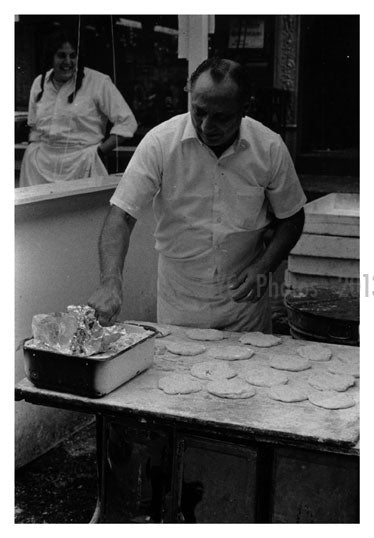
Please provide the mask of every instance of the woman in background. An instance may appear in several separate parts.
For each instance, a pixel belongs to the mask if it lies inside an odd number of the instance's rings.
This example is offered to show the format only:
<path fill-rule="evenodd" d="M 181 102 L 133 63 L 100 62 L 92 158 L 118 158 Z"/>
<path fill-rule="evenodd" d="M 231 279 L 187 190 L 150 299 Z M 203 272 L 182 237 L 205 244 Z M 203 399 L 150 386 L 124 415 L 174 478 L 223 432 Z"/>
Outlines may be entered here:
<path fill-rule="evenodd" d="M 71 35 L 66 31 L 60 30 L 50 36 L 46 48 L 46 60 L 51 68 L 36 78 L 31 86 L 28 115 L 28 123 L 30 127 L 29 144 L 25 152 L 21 167 L 20 187 L 71 180 L 95 176 L 106 176 L 107 171 L 103 163 L 103 157 L 126 138 L 131 138 L 136 130 L 137 123 L 132 112 L 119 91 L 108 76 L 95 70 L 85 67 L 79 54 L 77 36 Z M 113 124 L 108 138 L 104 140 L 108 120 Z"/>

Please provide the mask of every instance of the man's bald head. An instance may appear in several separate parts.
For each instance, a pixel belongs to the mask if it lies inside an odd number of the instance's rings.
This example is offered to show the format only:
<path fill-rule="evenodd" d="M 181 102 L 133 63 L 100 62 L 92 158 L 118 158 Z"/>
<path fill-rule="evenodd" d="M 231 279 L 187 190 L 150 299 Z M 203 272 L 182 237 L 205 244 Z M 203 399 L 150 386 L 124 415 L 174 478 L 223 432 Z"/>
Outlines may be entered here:
<path fill-rule="evenodd" d="M 197 68 L 191 75 L 188 84 L 188 91 L 192 90 L 198 78 L 204 73 L 208 72 L 214 82 L 219 83 L 228 78 L 237 84 L 238 92 L 238 99 L 242 105 L 250 100 L 251 86 L 249 75 L 247 69 L 239 63 L 232 60 L 214 57 L 204 61 Z"/>

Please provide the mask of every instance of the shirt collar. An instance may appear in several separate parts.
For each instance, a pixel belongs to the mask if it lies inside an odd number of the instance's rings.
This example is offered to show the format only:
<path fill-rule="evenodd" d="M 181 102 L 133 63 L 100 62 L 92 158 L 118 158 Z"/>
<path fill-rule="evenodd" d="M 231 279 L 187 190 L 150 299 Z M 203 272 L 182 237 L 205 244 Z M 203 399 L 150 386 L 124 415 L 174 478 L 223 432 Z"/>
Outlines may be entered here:
<path fill-rule="evenodd" d="M 188 113 L 187 120 L 183 133 L 181 140 L 182 142 L 185 140 L 192 139 L 196 139 L 200 142 L 201 142 L 197 135 L 197 134 L 191 120 L 191 115 L 192 114 Z"/>
<path fill-rule="evenodd" d="M 47 71 L 45 79 L 46 82 L 51 82 L 49 83 L 53 84 L 52 79 L 53 68 L 48 71 Z M 68 87 L 72 84 L 74 80 L 74 75 L 73 77 L 69 79 L 68 83 L 65 83 L 64 87 Z"/>
<path fill-rule="evenodd" d="M 245 128 L 243 118 L 240 126 L 239 135 L 236 143 L 236 147 L 241 149 L 245 149 L 249 147 L 250 145 L 250 139 L 249 134 Z"/>
<path fill-rule="evenodd" d="M 198 137 L 192 122 L 190 112 L 188 115 L 186 124 L 183 132 L 182 139 L 181 137 L 182 142 L 189 139 L 197 139 L 200 144 L 203 144 Z M 248 134 L 245 129 L 242 121 L 240 126 L 239 135 L 237 139 L 234 144 L 235 149 L 245 149 L 249 147 L 250 143 Z"/>
<path fill-rule="evenodd" d="M 52 74 L 53 70 L 53 68 L 51 69 L 48 71 L 47 71 L 45 79 L 48 82 L 52 82 L 51 79 Z"/>

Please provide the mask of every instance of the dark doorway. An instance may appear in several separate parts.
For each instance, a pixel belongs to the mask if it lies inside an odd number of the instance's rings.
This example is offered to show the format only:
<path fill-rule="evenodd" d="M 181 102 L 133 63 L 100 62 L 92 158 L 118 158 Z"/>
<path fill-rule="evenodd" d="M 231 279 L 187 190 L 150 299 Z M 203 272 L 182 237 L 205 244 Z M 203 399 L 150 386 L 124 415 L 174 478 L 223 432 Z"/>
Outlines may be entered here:
<path fill-rule="evenodd" d="M 359 15 L 308 15 L 302 17 L 300 63 L 300 132 L 299 153 L 318 151 L 357 151 L 359 143 Z"/>

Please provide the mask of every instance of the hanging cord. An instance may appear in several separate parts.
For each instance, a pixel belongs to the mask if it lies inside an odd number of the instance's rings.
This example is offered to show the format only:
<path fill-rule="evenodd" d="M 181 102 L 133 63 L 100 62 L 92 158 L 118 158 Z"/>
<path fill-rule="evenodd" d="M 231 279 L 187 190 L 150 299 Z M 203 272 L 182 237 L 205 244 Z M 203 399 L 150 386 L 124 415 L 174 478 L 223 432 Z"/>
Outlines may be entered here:
<path fill-rule="evenodd" d="M 243 36 L 242 47 L 240 48 L 245 49 L 246 47 L 246 42 L 247 28 L 247 21 L 245 20 L 243 21 L 244 29 L 244 34 Z"/>
<path fill-rule="evenodd" d="M 81 33 L 81 17 L 82 16 L 78 15 L 78 19 L 77 44 L 77 59 L 76 68 L 74 76 L 74 86 L 73 99 L 73 103 L 76 96 L 77 90 L 76 85 L 77 87 L 76 81 L 77 83 L 77 74 L 79 69 L 80 53 Z"/>
<path fill-rule="evenodd" d="M 237 37 L 236 50 L 237 50 L 237 52 L 240 47 L 241 35 L 242 22 L 240 18 L 238 18 L 238 30 L 237 28 L 238 33 Z"/>
<path fill-rule="evenodd" d="M 114 32 L 113 17 L 114 16 L 110 15 L 111 27 L 111 38 L 112 50 L 113 72 L 113 82 L 115 86 L 117 86 L 116 65 L 115 45 L 114 40 Z M 116 152 L 115 150 L 116 158 L 116 167 L 115 169 L 117 173 L 119 170 L 119 159 L 118 142 L 118 138 L 116 134 L 116 147 L 115 145 Z"/>

